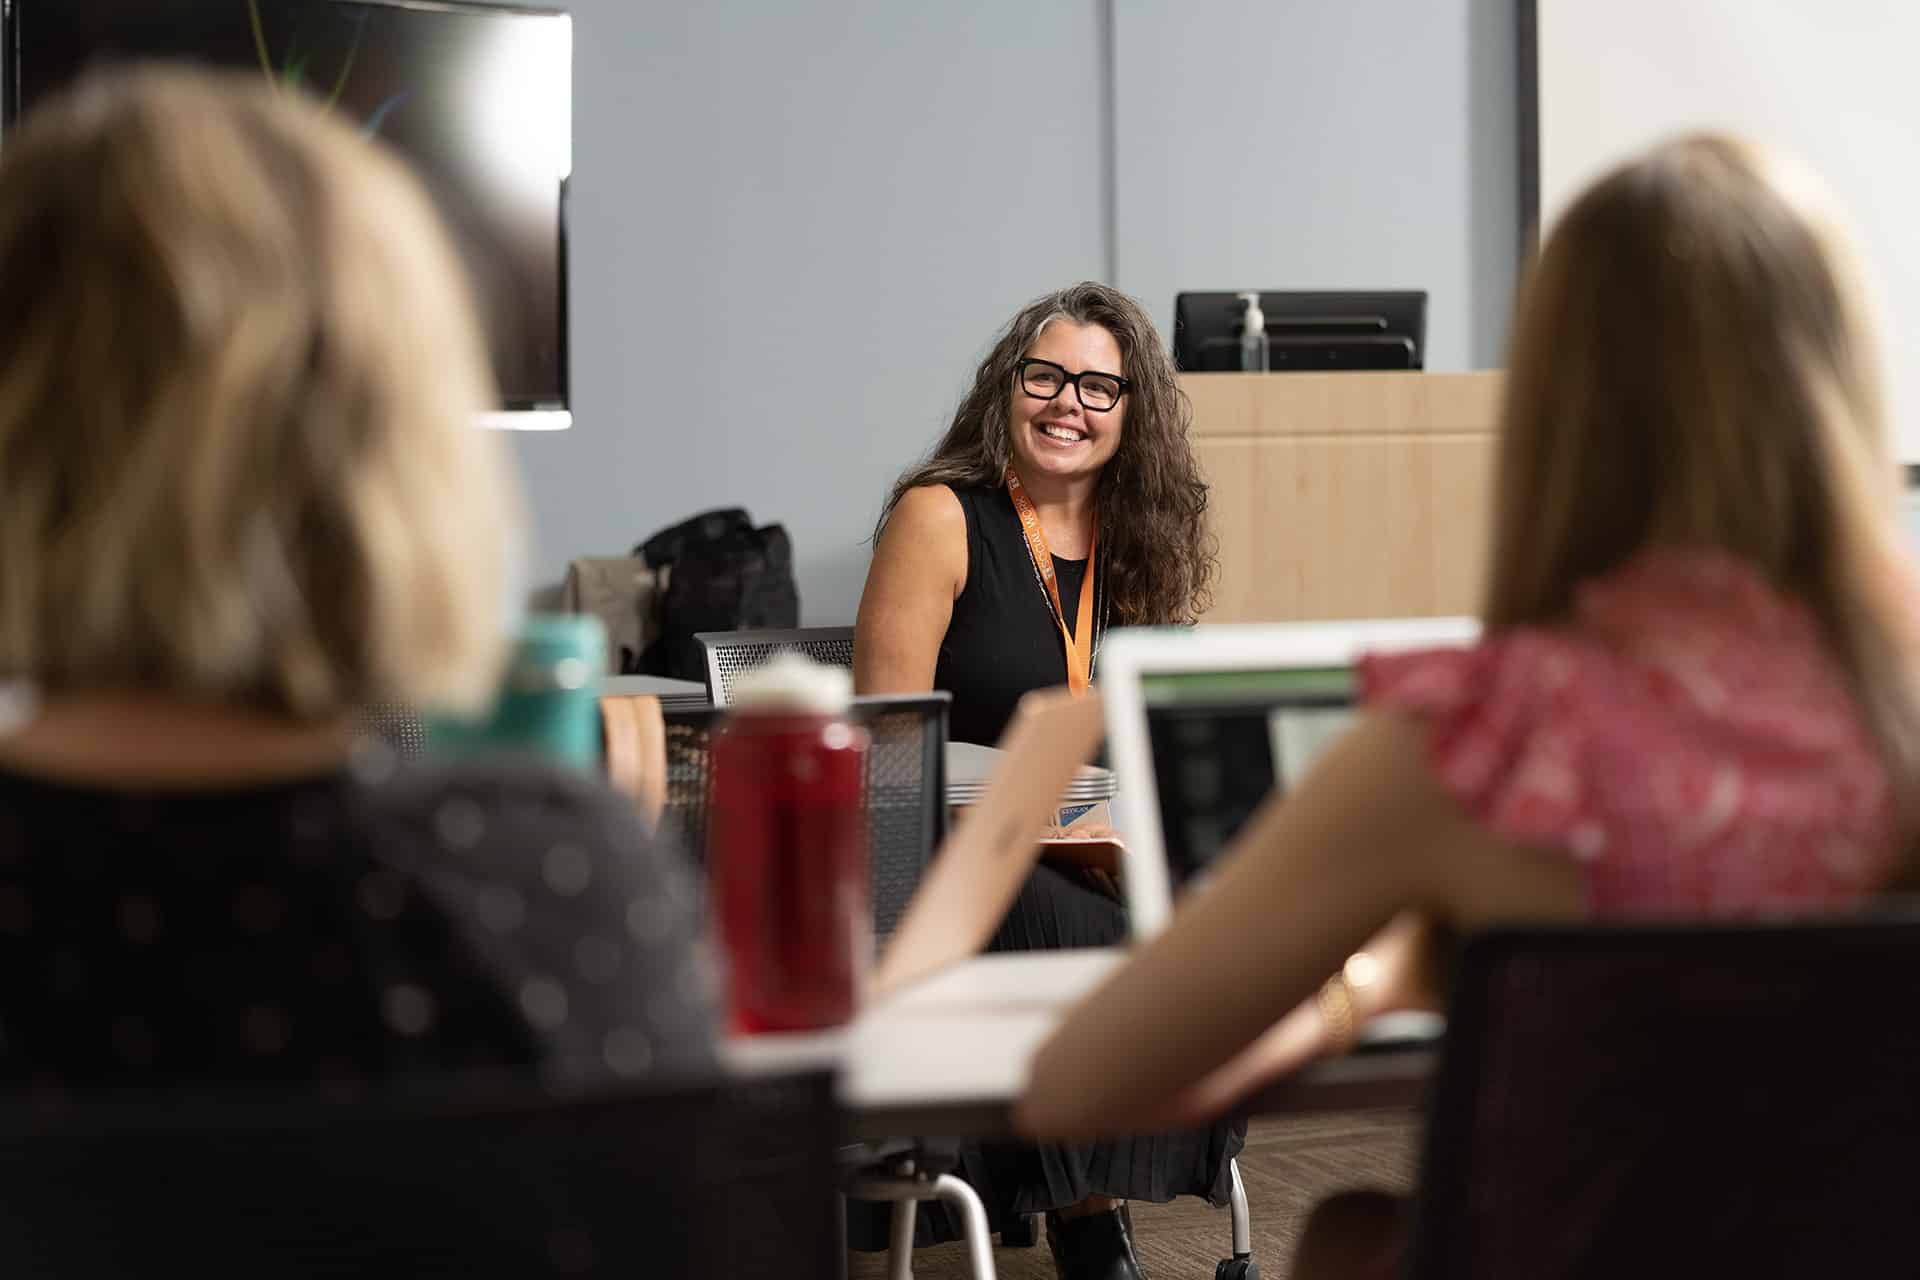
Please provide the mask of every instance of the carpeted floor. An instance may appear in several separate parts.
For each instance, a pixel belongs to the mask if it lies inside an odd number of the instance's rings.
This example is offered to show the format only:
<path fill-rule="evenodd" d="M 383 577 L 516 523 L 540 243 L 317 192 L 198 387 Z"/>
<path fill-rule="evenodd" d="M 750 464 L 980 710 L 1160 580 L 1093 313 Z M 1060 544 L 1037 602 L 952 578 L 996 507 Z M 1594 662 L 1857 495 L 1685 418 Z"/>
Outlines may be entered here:
<path fill-rule="evenodd" d="M 1284 1280 L 1297 1232 L 1312 1204 L 1336 1190 L 1364 1186 L 1405 1191 L 1412 1183 L 1419 1118 L 1416 1113 L 1396 1110 L 1253 1120 L 1240 1164 L 1249 1201 L 1254 1254 L 1265 1280 Z M 1141 1256 L 1155 1280 L 1212 1280 L 1216 1263 L 1230 1250 L 1230 1215 L 1191 1198 L 1164 1205 L 1135 1205 L 1133 1213 Z M 1000 1280 L 1054 1280 L 1045 1241 L 1030 1249 L 995 1248 L 995 1262 Z M 956 1243 L 919 1251 L 914 1260 L 915 1280 L 968 1280 L 965 1250 Z M 884 1280 L 884 1254 L 853 1254 L 849 1271 L 851 1280 Z"/>

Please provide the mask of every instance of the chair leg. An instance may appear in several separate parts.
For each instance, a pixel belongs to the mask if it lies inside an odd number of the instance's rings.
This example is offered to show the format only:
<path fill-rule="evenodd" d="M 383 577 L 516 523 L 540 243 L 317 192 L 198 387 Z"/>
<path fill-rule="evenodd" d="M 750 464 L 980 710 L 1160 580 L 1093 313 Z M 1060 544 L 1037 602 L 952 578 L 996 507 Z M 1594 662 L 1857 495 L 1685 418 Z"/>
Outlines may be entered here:
<path fill-rule="evenodd" d="M 1234 1158 L 1229 1165 L 1231 1187 L 1230 1194 L 1230 1209 L 1232 1229 L 1232 1254 L 1237 1261 L 1251 1257 L 1250 1216 L 1248 1203 L 1238 1162 Z"/>
<path fill-rule="evenodd" d="M 962 1219 L 963 1233 L 968 1247 L 973 1280 L 996 1280 L 987 1218 L 983 1204 L 975 1190 L 964 1181 L 951 1175 L 943 1174 L 935 1179 L 932 1186 L 934 1194 L 959 1212 Z"/>
<path fill-rule="evenodd" d="M 838 1263 L 835 1273 L 836 1280 L 848 1280 L 849 1270 L 848 1211 L 848 1200 L 844 1193 L 836 1195 L 836 1221 L 835 1225 Z"/>
<path fill-rule="evenodd" d="M 888 1280 L 912 1280 L 913 1243 L 918 1203 L 910 1198 L 893 1201 L 888 1262 Z"/>

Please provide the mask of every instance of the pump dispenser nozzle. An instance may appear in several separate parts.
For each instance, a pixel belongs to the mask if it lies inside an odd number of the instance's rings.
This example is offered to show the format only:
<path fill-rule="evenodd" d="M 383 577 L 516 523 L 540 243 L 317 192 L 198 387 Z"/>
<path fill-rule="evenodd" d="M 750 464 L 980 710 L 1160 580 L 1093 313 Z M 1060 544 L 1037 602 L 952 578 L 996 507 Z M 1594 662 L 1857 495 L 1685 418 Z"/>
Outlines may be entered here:
<path fill-rule="evenodd" d="M 1267 372 L 1269 368 L 1270 344 L 1266 331 L 1264 314 L 1260 305 L 1259 292 L 1248 291 L 1237 295 L 1244 304 L 1241 335 L 1241 367 L 1243 372 Z"/>

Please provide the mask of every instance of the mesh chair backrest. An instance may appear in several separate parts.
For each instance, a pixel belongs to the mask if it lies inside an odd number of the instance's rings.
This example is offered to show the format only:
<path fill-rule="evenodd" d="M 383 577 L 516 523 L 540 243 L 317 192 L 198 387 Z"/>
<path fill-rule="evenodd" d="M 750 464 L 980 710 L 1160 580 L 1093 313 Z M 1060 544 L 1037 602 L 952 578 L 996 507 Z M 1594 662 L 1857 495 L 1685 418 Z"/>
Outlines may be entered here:
<path fill-rule="evenodd" d="M 426 746 L 426 730 L 424 722 L 413 709 L 398 703 L 377 703 L 361 708 L 355 718 L 354 731 L 356 738 L 383 743 L 401 759 L 411 759 L 424 753 Z"/>
<path fill-rule="evenodd" d="M 854 628 L 846 627 L 710 633 L 701 633 L 695 637 L 707 654 L 708 696 L 715 707 L 728 706 L 733 683 L 740 674 L 762 665 L 781 652 L 799 652 L 826 665 L 852 668 Z"/>
<path fill-rule="evenodd" d="M 864 793 L 868 822 L 870 897 L 876 941 L 884 941 L 893 931 L 946 830 L 945 759 L 949 694 L 929 694 L 857 698 L 849 716 L 870 734 Z M 711 733 L 724 715 L 716 709 L 666 712 L 668 781 L 663 821 L 691 854 L 704 863 L 711 784 L 709 748 Z"/>
<path fill-rule="evenodd" d="M 704 709 L 665 711 L 667 774 L 666 797 L 662 812 L 662 826 L 688 856 L 705 865 L 707 818 L 711 792 L 710 751 L 711 732 L 722 716 L 716 709 Z"/>
<path fill-rule="evenodd" d="M 1434 1278 L 1881 1274 L 1913 1270 L 1915 1249 L 1898 1228 L 1920 1217 L 1920 1181 L 1912 1173 L 1920 1141 L 1920 1027 L 1901 999 L 1920 975 L 1920 918 L 1796 926 L 1600 929 L 1493 934 L 1470 943 L 1460 972 L 1428 1128 L 1408 1276 Z"/>
<path fill-rule="evenodd" d="M 946 829 L 945 777 L 944 773 L 949 694 L 856 699 L 854 716 L 870 733 L 865 796 L 868 816 L 870 899 L 876 943 L 886 941 L 897 926 Z"/>
<path fill-rule="evenodd" d="M 77 1102 L 0 1123 L 0 1250 L 15 1273 L 43 1277 L 245 1275 L 301 1278 L 379 1275 L 476 1280 L 540 1275 L 685 1277 L 775 1275 L 821 1278 L 836 1274 L 835 1109 L 828 1077 L 804 1076 L 610 1098 L 442 1103 L 240 1104 L 201 1108 L 164 1099 L 142 1106 Z"/>

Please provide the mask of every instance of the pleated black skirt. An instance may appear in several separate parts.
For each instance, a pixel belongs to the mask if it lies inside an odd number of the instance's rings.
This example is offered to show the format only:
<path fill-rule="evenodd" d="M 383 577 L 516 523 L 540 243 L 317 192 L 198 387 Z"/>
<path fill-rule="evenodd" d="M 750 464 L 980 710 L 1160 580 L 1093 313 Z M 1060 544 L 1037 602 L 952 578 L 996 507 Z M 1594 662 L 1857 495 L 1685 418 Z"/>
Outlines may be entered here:
<path fill-rule="evenodd" d="M 993 1231 L 1003 1230 L 1020 1216 L 1068 1206 L 1094 1195 L 1162 1203 L 1180 1196 L 1198 1196 L 1224 1206 L 1231 1190 L 1228 1164 L 1245 1142 L 1244 1119 L 1197 1130 L 1085 1144 L 962 1144 L 958 1172 L 982 1196 Z M 1124 909 L 1092 876 L 1075 868 L 1041 864 L 1029 878 L 989 944 L 990 952 L 1031 951 L 1115 945 L 1125 940 L 1128 932 Z M 849 1206 L 849 1243 L 856 1249 L 886 1249 L 890 1205 Z M 915 1247 L 961 1238 L 958 1221 L 942 1204 L 922 1204 L 916 1228 Z"/>

